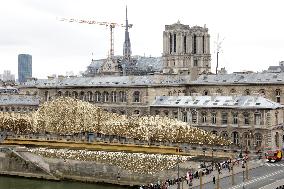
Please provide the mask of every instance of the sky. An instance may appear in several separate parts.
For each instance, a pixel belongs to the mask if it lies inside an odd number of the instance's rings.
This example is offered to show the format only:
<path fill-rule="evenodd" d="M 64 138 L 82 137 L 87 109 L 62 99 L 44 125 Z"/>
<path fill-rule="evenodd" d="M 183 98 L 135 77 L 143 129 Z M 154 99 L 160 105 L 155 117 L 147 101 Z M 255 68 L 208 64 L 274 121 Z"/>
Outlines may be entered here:
<path fill-rule="evenodd" d="M 17 55 L 23 53 L 33 55 L 33 77 L 44 78 L 53 74 L 65 74 L 70 71 L 77 75 L 80 71 L 85 71 L 92 59 L 107 58 L 110 46 L 110 37 L 109 28 L 104 26 L 64 22 L 58 21 L 62 18 L 72 18 L 121 23 L 125 23 L 125 6 L 128 5 L 128 20 L 134 26 L 130 30 L 130 36 L 133 55 L 162 56 L 162 38 L 165 25 L 176 23 L 179 19 L 182 24 L 193 26 L 207 26 L 211 37 L 211 64 L 213 73 L 216 65 L 216 42 L 218 33 L 222 42 L 222 48 L 219 57 L 219 67 L 225 67 L 229 73 L 244 70 L 261 71 L 266 69 L 271 65 L 278 65 L 280 60 L 284 60 L 284 30 L 283 13 L 284 1 L 280 0 L 174 0 L 0 0 L 0 74 L 5 70 L 10 70 L 17 76 Z M 114 55 L 122 55 L 124 35 L 124 27 L 116 27 L 114 31 Z"/>

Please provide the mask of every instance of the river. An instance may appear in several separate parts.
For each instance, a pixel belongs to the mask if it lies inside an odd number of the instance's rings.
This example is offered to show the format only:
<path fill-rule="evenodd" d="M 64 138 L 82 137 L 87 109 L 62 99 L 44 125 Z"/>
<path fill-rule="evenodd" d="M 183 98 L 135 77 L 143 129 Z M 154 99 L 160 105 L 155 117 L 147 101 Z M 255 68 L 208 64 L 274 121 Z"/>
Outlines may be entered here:
<path fill-rule="evenodd" d="M 0 189 L 126 189 L 122 187 L 109 185 L 95 184 L 84 183 L 67 181 L 62 181 L 58 182 L 54 181 L 50 181 L 34 179 L 29 179 L 17 177 L 12 177 L 0 176 Z"/>

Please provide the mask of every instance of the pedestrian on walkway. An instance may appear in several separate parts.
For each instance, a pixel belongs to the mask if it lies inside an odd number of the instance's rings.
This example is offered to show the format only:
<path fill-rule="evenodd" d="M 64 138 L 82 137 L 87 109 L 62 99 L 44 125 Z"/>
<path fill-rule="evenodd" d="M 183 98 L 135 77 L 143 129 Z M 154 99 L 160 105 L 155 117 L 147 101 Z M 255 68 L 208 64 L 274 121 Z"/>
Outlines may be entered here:
<path fill-rule="evenodd" d="M 213 177 L 213 182 L 214 186 L 216 182 L 216 179 L 214 175 Z"/>

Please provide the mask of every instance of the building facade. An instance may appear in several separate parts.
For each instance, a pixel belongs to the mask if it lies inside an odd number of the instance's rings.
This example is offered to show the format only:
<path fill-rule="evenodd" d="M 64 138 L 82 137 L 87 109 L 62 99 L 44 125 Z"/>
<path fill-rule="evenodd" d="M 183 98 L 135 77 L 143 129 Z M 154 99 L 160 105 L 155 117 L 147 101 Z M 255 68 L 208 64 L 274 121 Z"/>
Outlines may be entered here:
<path fill-rule="evenodd" d="M 27 78 L 31 78 L 32 76 L 32 56 L 28 54 L 19 54 L 18 57 L 18 80 L 20 83 L 28 81 L 27 80 Z"/>
<path fill-rule="evenodd" d="M 30 112 L 35 111 L 38 109 L 40 102 L 38 97 L 30 95 L 11 94 L 0 94 L 0 112 L 9 112 L 22 113 L 26 113 Z"/>
<path fill-rule="evenodd" d="M 166 25 L 163 34 L 163 67 L 163 73 L 170 74 L 182 74 L 191 75 L 192 80 L 195 80 L 201 74 L 210 72 L 211 68 L 210 42 L 210 36 L 208 33 L 208 28 L 204 27 L 197 26 L 189 27 L 189 25 L 184 25 L 179 22 L 171 25 Z"/>
<path fill-rule="evenodd" d="M 228 139 L 232 141 L 235 145 L 248 150 L 260 150 L 266 147 L 282 148 L 283 124 L 283 106 L 277 103 L 264 98 L 260 96 L 179 96 L 159 96 L 150 106 L 150 112 L 152 115 L 156 115 L 169 117 L 190 123 L 192 125 Z"/>

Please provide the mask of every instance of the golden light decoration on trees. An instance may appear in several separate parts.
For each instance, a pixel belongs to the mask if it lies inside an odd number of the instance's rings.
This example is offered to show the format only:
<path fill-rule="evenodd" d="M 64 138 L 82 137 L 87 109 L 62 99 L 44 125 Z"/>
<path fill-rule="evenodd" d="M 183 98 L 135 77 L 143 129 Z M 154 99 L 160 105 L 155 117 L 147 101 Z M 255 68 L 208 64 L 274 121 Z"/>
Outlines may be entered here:
<path fill-rule="evenodd" d="M 144 174 L 152 174 L 161 172 L 161 171 L 170 169 L 176 166 L 178 157 L 179 158 L 179 162 L 183 162 L 190 158 L 189 156 L 181 156 L 179 157 L 176 155 L 148 154 L 138 153 L 113 152 L 97 151 L 80 150 L 60 149 L 38 148 L 30 148 L 29 151 L 36 154 L 49 158 L 54 158 L 83 161 L 92 161 L 116 166 L 122 169 L 137 173 Z"/>
<path fill-rule="evenodd" d="M 0 120 L 2 123 L 1 128 L 12 130 L 17 133 L 24 133 L 31 132 L 40 133 L 71 134 L 83 132 L 92 132 L 110 135 L 116 135 L 141 140 L 156 142 L 166 142 L 213 145 L 229 145 L 231 142 L 215 135 L 209 133 L 205 131 L 191 126 L 187 123 L 165 117 L 153 116 L 141 116 L 143 117 L 121 115 L 105 111 L 98 107 L 87 102 L 67 97 L 61 97 L 56 100 L 44 103 L 35 113 L 26 115 L 18 114 L 0 114 Z"/>

